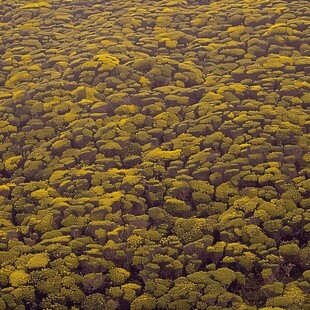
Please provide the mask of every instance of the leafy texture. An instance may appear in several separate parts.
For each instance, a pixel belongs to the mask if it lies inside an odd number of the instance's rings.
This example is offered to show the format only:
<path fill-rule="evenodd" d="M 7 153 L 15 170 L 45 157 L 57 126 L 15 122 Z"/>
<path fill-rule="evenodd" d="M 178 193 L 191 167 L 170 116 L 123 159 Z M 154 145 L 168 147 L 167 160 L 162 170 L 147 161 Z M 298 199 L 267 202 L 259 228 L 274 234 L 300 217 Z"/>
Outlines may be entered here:
<path fill-rule="evenodd" d="M 269 0 L 141 0 L 137 1 L 101 0 L 6 0 L 0 2 L 0 308 L 11 310 L 40 309 L 63 310 L 91 309 L 124 310 L 221 310 L 226 309 L 309 310 L 310 279 L 309 144 L 310 69 L 309 22 L 309 1 Z"/>

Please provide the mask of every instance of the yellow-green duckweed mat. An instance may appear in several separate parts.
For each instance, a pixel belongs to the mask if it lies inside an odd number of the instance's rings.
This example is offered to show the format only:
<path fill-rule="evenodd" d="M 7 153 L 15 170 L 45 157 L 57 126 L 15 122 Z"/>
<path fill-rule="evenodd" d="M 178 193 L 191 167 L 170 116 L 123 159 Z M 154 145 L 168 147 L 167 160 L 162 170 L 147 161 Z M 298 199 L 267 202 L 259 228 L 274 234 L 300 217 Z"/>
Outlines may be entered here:
<path fill-rule="evenodd" d="M 78 310 L 222 310 L 229 309 L 252 310 L 310 310 L 310 198 L 309 108 L 310 104 L 310 6 L 308 0 L 269 0 L 159 1 L 49 0 L 45 1 L 3 0 L 0 4 L 0 310 Z"/>

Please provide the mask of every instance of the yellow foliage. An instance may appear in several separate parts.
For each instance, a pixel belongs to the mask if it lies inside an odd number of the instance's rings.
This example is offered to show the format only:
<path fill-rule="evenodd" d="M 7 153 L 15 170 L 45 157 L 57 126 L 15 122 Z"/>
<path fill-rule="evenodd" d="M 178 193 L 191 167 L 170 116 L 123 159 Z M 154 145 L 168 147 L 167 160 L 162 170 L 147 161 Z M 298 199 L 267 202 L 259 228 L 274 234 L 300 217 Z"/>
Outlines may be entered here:
<path fill-rule="evenodd" d="M 239 26 L 232 26 L 227 29 L 227 32 L 230 33 L 236 32 L 240 32 L 244 30 L 245 30 L 245 26 L 241 25 L 237 25 Z"/>
<path fill-rule="evenodd" d="M 135 175 L 139 172 L 137 168 L 124 169 L 112 168 L 108 170 L 110 172 L 108 173 L 117 174 L 121 174 L 121 173 L 127 176 L 131 176 Z"/>
<path fill-rule="evenodd" d="M 204 21 L 206 20 L 200 17 L 198 17 L 194 19 L 190 22 L 192 26 L 196 27 L 200 27 L 204 25 L 206 21 Z"/>
<path fill-rule="evenodd" d="M 136 248 L 142 244 L 143 240 L 141 236 L 135 235 L 130 236 L 127 240 L 127 244 L 131 247 Z"/>
<path fill-rule="evenodd" d="M 279 55 L 271 54 L 263 59 L 262 60 L 262 66 L 266 69 L 278 69 L 282 68 L 286 65 L 293 65 L 294 61 L 291 57 Z"/>
<path fill-rule="evenodd" d="M 20 8 L 25 9 L 29 9 L 45 7 L 46 8 L 51 8 L 52 6 L 51 4 L 45 1 L 41 1 L 39 2 L 34 2 L 26 4 L 21 6 Z"/>
<path fill-rule="evenodd" d="M 1 219 L 0 217 L 0 227 L 7 227 L 14 228 L 14 226 L 11 221 L 10 221 L 6 219 Z"/>
<path fill-rule="evenodd" d="M 44 246 L 44 245 L 55 244 L 68 244 L 70 242 L 71 238 L 70 236 L 57 236 L 59 237 L 55 237 L 41 241 L 40 244 Z M 47 231 L 47 228 L 44 229 Z"/>
<path fill-rule="evenodd" d="M 84 99 L 88 100 L 84 103 L 87 105 L 91 103 L 90 102 L 89 100 L 95 100 L 97 95 L 99 94 L 97 90 L 90 87 L 80 86 L 75 89 L 76 90 L 71 91 L 71 95 L 76 97 L 79 99 Z"/>
<path fill-rule="evenodd" d="M 175 6 L 177 7 L 182 4 L 185 5 L 188 3 L 186 1 L 178 0 L 171 0 L 173 1 L 169 1 L 165 3 L 165 6 L 169 7 L 170 6 Z M 164 8 L 163 13 L 165 10 Z"/>
<path fill-rule="evenodd" d="M 21 90 L 19 90 L 13 93 L 13 101 L 16 103 L 20 103 L 24 101 L 27 96 L 27 94 L 23 91 Z"/>
<path fill-rule="evenodd" d="M 310 89 L 310 84 L 308 82 L 304 81 L 297 81 L 295 79 L 293 83 L 297 88 L 301 88 Z"/>
<path fill-rule="evenodd" d="M 169 26 L 172 21 L 172 18 L 168 16 L 158 16 L 156 20 L 156 26 L 159 27 L 165 28 L 165 27 Z"/>
<path fill-rule="evenodd" d="M 247 85 L 245 85 L 241 83 L 233 83 L 229 85 L 229 89 L 232 90 L 237 93 L 242 93 L 247 90 Z"/>
<path fill-rule="evenodd" d="M 66 113 L 64 115 L 64 120 L 67 122 L 71 122 L 77 119 L 77 114 L 70 112 Z"/>
<path fill-rule="evenodd" d="M 130 272 L 122 268 L 115 268 L 111 270 L 109 272 L 111 280 L 114 284 L 119 285 L 124 284 L 125 282 L 129 277 L 130 276 Z"/>
<path fill-rule="evenodd" d="M 292 36 L 297 31 L 295 31 L 291 28 L 285 23 L 278 23 L 276 24 L 271 26 L 264 34 L 265 35 L 287 35 Z"/>
<path fill-rule="evenodd" d="M 123 179 L 123 184 L 127 184 L 126 183 L 130 185 L 133 185 L 138 184 L 139 180 L 140 182 L 141 177 L 139 176 L 125 176 Z"/>
<path fill-rule="evenodd" d="M 224 212 L 220 215 L 219 220 L 219 222 L 223 224 L 224 224 L 234 219 L 238 218 L 242 218 L 242 212 L 238 212 L 229 210 Z"/>
<path fill-rule="evenodd" d="M 106 47 L 112 46 L 117 44 L 116 43 L 116 42 L 106 39 L 104 41 L 103 39 L 100 43 Z"/>
<path fill-rule="evenodd" d="M 66 140 L 57 140 L 59 141 L 55 141 L 52 145 L 52 149 L 57 150 L 65 149 L 69 147 L 70 147 L 70 145 L 68 141 Z"/>
<path fill-rule="evenodd" d="M 28 66 L 27 69 L 29 71 L 37 71 L 41 72 L 42 70 L 40 66 L 38 65 L 30 65 L 32 66 Z"/>
<path fill-rule="evenodd" d="M 103 187 L 98 185 L 96 186 L 92 186 L 89 192 L 92 196 L 92 197 L 95 196 L 103 196 L 103 195 L 105 192 Z"/>
<path fill-rule="evenodd" d="M 30 278 L 29 274 L 28 274 L 23 270 L 16 270 L 12 272 L 9 277 L 10 284 L 14 287 L 16 287 L 27 284 Z"/>
<path fill-rule="evenodd" d="M 30 269 L 37 269 L 44 268 L 48 265 L 49 261 L 49 258 L 47 253 L 37 253 L 39 254 L 35 254 L 31 257 L 26 265 L 27 268 Z"/>
<path fill-rule="evenodd" d="M 289 285 L 291 286 L 287 286 L 287 287 L 285 290 L 284 296 L 291 299 L 295 303 L 302 305 L 305 303 L 307 296 L 299 287 L 294 285 Z"/>
<path fill-rule="evenodd" d="M 44 189 L 40 189 L 35 191 L 34 191 L 30 194 L 32 198 L 34 198 L 38 200 L 45 198 L 48 198 L 49 196 L 48 190 Z"/>
<path fill-rule="evenodd" d="M 99 60 L 102 64 L 102 69 L 105 70 L 110 71 L 114 69 L 119 63 L 120 62 L 119 59 L 112 55 L 108 53 L 100 53 L 102 54 L 98 54 L 93 57 L 94 60 Z"/>
<path fill-rule="evenodd" d="M 171 48 L 176 48 L 178 44 L 179 43 L 175 40 L 172 40 L 168 38 L 164 40 L 165 44 L 166 47 Z"/>
<path fill-rule="evenodd" d="M 21 83 L 26 82 L 31 82 L 33 78 L 31 74 L 25 71 L 15 72 L 5 83 L 5 86 L 8 87 L 12 87 L 16 86 Z"/>
<path fill-rule="evenodd" d="M 245 31 L 246 27 L 242 25 L 238 25 L 240 26 L 236 26 L 230 27 L 228 28 L 227 31 L 228 32 L 230 37 L 236 40 L 237 39 L 239 39 L 241 35 L 245 33 Z"/>
<path fill-rule="evenodd" d="M 148 161 L 153 161 L 172 160 L 176 160 L 180 158 L 182 153 L 183 152 L 179 149 L 178 149 L 171 151 L 165 151 L 159 148 L 156 148 L 152 150 L 145 156 L 145 160 Z"/>
<path fill-rule="evenodd" d="M 139 285 L 135 283 L 127 283 L 121 286 L 123 290 L 124 289 L 128 289 L 137 290 L 141 289 L 141 285 Z"/>
<path fill-rule="evenodd" d="M 171 197 L 172 198 L 165 199 L 165 204 L 167 205 L 171 205 L 186 206 L 186 203 L 184 201 Z"/>
<path fill-rule="evenodd" d="M 81 65 L 81 69 L 84 70 L 89 70 L 96 69 L 100 63 L 99 61 L 89 60 L 87 61 Z"/>
<path fill-rule="evenodd" d="M 115 109 L 115 114 L 119 115 L 128 114 L 136 114 L 138 111 L 138 107 L 135 105 L 120 105 L 119 107 Z"/>
<path fill-rule="evenodd" d="M 10 187 L 6 185 L 0 185 L 0 196 L 2 196 L 7 197 L 10 193 Z"/>
<path fill-rule="evenodd" d="M 103 198 L 100 199 L 99 202 L 101 206 L 110 207 L 111 207 L 113 203 L 120 201 L 124 196 L 124 194 L 120 191 L 115 191 L 111 193 L 106 193 Z"/>
<path fill-rule="evenodd" d="M 56 180 L 60 180 L 64 178 L 64 177 L 67 173 L 67 171 L 65 170 L 57 170 L 59 171 L 54 171 L 49 180 L 52 183 L 56 181 Z"/>
<path fill-rule="evenodd" d="M 221 95 L 220 87 L 217 92 L 217 93 L 210 91 L 212 92 L 207 92 L 203 98 L 200 100 L 203 102 L 211 102 L 215 101 L 220 100 L 223 98 L 223 95 Z"/>
<path fill-rule="evenodd" d="M 158 127 L 162 128 L 173 125 L 174 124 L 178 122 L 179 120 L 178 116 L 176 114 L 169 112 L 164 112 L 157 114 L 154 118 L 154 127 Z"/>
<path fill-rule="evenodd" d="M 5 127 L 6 129 L 9 125 L 10 127 L 10 125 L 9 121 L 5 120 L 1 120 L 0 118 L 0 125 L 1 133 L 4 133 L 5 131 Z M 2 96 L 1 99 L 3 98 Z"/>
<path fill-rule="evenodd" d="M 32 63 L 32 56 L 29 54 L 25 54 L 27 55 L 21 55 L 21 62 L 24 64 L 28 63 Z"/>
<path fill-rule="evenodd" d="M 18 156 L 11 157 L 6 160 L 5 159 L 4 165 L 5 169 L 10 172 L 12 172 L 16 169 L 17 169 L 18 166 L 22 158 L 22 156 L 20 155 Z"/>
<path fill-rule="evenodd" d="M 130 22 L 133 27 L 136 28 L 140 27 L 141 25 L 141 20 L 135 18 L 131 18 L 131 22 Z"/>
<path fill-rule="evenodd" d="M 145 87 L 146 86 L 150 85 L 151 83 L 149 79 L 145 77 L 142 76 L 139 81 L 140 84 Z"/>
<path fill-rule="evenodd" d="M 245 113 L 243 113 L 233 119 L 233 123 L 234 122 L 238 124 L 241 124 L 247 121 L 248 119 L 249 121 L 249 118 L 247 114 Z"/>

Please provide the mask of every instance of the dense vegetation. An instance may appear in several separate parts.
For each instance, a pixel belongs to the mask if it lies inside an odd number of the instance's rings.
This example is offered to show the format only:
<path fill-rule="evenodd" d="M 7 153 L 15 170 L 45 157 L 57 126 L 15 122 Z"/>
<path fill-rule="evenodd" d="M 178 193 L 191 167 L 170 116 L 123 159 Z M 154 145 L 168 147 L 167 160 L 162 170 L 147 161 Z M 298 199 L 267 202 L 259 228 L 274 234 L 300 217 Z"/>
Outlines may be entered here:
<path fill-rule="evenodd" d="M 111 310 L 179 310 L 268 309 L 310 310 L 310 211 L 309 148 L 310 62 L 309 25 L 310 8 L 308 0 L 220 0 L 216 1 L 148 0 L 52 0 L 32 2 L 28 0 L 6 0 L 0 2 L 0 309 Z"/>

